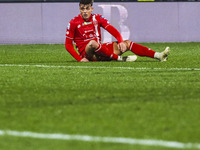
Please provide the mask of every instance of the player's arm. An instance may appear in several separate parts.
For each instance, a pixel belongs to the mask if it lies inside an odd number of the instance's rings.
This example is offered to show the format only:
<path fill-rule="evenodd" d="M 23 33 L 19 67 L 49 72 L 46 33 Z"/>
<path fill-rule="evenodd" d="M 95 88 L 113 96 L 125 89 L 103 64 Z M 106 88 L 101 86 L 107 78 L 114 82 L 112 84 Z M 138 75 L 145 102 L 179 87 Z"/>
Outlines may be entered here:
<path fill-rule="evenodd" d="M 121 35 L 117 29 L 111 25 L 110 24 L 106 26 L 105 29 L 112 35 L 116 38 L 119 44 L 118 43 L 118 48 L 123 52 L 125 52 L 127 48 L 123 41 L 123 39 Z"/>
<path fill-rule="evenodd" d="M 126 46 L 123 41 L 123 39 L 119 31 L 108 22 L 105 18 L 101 17 L 100 22 L 101 22 L 101 26 L 106 30 L 113 36 L 116 38 L 119 44 L 118 45 L 119 49 L 123 52 L 125 52 L 127 48 L 126 47 Z"/>
<path fill-rule="evenodd" d="M 67 37 L 66 36 L 65 46 L 66 50 L 78 61 L 81 61 L 82 59 L 79 54 L 78 54 L 74 48 L 73 43 L 73 39 L 71 39 Z"/>
<path fill-rule="evenodd" d="M 76 51 L 74 48 L 73 42 L 74 34 L 76 26 L 74 25 L 73 21 L 70 21 L 69 25 L 68 26 L 66 34 L 65 47 L 68 52 L 78 61 L 85 62 L 89 61 L 87 60 L 86 59 L 81 57 Z"/>
<path fill-rule="evenodd" d="M 104 28 L 112 35 L 116 38 L 119 43 L 123 42 L 123 39 L 121 35 L 117 29 L 116 28 L 109 24 L 110 25 L 108 25 Z"/>

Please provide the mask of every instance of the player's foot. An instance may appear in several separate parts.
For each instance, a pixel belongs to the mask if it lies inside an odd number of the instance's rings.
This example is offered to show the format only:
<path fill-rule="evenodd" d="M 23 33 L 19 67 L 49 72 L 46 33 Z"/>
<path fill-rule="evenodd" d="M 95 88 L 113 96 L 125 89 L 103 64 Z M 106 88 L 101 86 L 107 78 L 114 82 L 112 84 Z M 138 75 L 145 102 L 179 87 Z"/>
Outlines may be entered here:
<path fill-rule="evenodd" d="M 122 57 L 122 61 L 128 62 L 132 62 L 137 60 L 137 56 L 135 55 L 132 55 L 128 56 Z"/>
<path fill-rule="evenodd" d="M 170 47 L 166 47 L 164 51 L 160 53 L 160 57 L 158 58 L 161 62 L 166 61 L 167 61 L 168 57 L 168 56 L 170 53 Z"/>

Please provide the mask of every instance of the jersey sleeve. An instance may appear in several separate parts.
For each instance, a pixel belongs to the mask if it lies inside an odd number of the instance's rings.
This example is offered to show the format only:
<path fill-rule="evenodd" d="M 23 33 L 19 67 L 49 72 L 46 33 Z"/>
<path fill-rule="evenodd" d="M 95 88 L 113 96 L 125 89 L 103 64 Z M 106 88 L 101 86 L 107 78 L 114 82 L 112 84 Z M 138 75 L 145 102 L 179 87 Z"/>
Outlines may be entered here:
<path fill-rule="evenodd" d="M 111 25 L 110 25 L 105 28 L 111 35 L 112 35 L 116 38 L 119 43 L 123 42 L 123 39 L 120 33 L 116 28 Z"/>
<path fill-rule="evenodd" d="M 73 21 L 74 20 L 71 20 L 68 25 L 67 27 L 66 34 L 66 38 L 73 39 L 74 39 L 74 37 L 76 25 Z"/>
<path fill-rule="evenodd" d="M 81 61 L 82 57 L 80 57 L 80 56 L 76 51 L 74 48 L 73 43 L 74 37 L 76 26 L 74 22 L 73 21 L 72 19 L 68 25 L 66 33 L 66 37 L 65 46 L 66 50 L 78 61 Z"/>
<path fill-rule="evenodd" d="M 104 29 L 105 28 L 110 25 L 109 21 L 104 17 L 102 15 L 98 15 L 98 20 L 100 24 L 100 27 L 101 25 Z"/>
<path fill-rule="evenodd" d="M 74 48 L 73 44 L 73 40 L 68 38 L 66 38 L 65 45 L 66 50 L 78 61 L 81 61 L 82 59 L 82 57 L 78 54 Z"/>
<path fill-rule="evenodd" d="M 99 21 L 101 26 L 106 30 L 113 36 L 116 38 L 119 43 L 123 42 L 123 39 L 119 31 L 109 23 L 107 19 L 100 15 L 97 17 L 99 17 Z"/>

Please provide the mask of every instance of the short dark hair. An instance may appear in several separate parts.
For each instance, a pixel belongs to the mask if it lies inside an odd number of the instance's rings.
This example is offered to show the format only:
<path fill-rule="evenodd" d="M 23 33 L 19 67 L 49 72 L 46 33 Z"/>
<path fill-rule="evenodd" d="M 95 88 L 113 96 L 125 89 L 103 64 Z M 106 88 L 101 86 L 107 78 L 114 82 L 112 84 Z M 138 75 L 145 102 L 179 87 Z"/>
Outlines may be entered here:
<path fill-rule="evenodd" d="M 82 4 L 85 5 L 91 4 L 92 7 L 94 0 L 80 0 L 79 6 L 80 5 Z"/>

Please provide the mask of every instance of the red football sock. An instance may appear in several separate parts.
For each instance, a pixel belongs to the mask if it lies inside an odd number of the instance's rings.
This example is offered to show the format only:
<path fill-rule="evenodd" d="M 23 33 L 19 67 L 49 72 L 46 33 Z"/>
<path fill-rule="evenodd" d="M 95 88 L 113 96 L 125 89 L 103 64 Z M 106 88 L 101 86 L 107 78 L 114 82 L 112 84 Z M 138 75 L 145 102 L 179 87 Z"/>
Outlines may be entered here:
<path fill-rule="evenodd" d="M 114 54 L 113 52 L 109 51 L 107 47 L 100 44 L 99 45 L 99 46 L 95 51 L 98 55 L 105 56 L 110 58 L 114 60 L 117 60 L 118 59 L 118 55 Z"/>
<path fill-rule="evenodd" d="M 145 47 L 136 43 L 131 42 L 129 48 L 131 51 L 137 55 L 141 56 L 145 56 L 149 57 L 154 58 L 155 51 L 152 50 L 147 47 Z"/>

